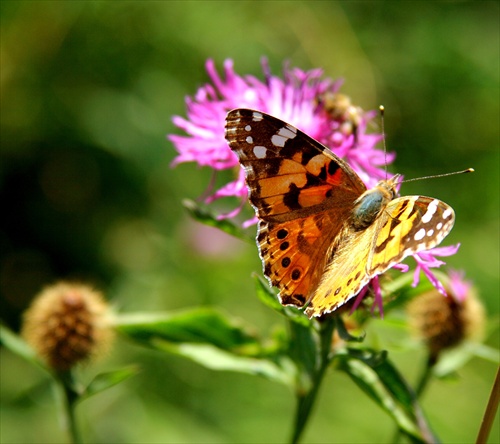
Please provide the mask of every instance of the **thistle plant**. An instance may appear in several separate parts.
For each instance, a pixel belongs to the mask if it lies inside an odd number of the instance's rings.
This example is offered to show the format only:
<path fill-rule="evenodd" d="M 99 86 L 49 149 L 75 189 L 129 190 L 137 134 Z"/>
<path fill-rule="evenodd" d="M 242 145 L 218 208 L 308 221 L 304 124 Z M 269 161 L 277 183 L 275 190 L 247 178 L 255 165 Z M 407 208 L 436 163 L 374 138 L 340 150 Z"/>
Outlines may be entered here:
<path fill-rule="evenodd" d="M 219 198 L 232 196 L 239 198 L 242 203 L 229 213 L 213 215 L 205 208 L 190 201 L 186 206 L 195 218 L 235 235 L 242 235 L 236 219 L 249 198 L 243 170 L 237 168 L 237 156 L 228 149 L 223 133 L 226 115 L 233 108 L 255 109 L 254 120 L 256 124 L 262 119 L 262 113 L 267 113 L 297 127 L 326 146 L 336 155 L 346 161 L 368 188 L 387 177 L 386 167 L 395 159 L 395 154 L 376 148 L 383 135 L 367 131 L 376 113 L 364 111 L 352 103 L 349 97 L 339 91 L 342 82 L 324 78 L 321 70 L 304 71 L 285 66 L 282 78 L 272 75 L 266 61 L 262 63 L 264 80 L 237 75 L 230 60 L 224 63 L 224 79 L 219 75 L 210 59 L 206 67 L 212 83 L 202 86 L 194 96 L 186 98 L 187 118 L 174 117 L 174 123 L 188 135 L 169 135 L 179 154 L 173 163 L 193 162 L 213 169 L 215 173 L 226 168 L 235 171 L 235 179 L 218 190 L 209 190 L 204 204 L 210 205 Z M 367 326 L 375 309 L 382 315 L 396 309 L 421 294 L 436 294 L 448 308 L 457 293 L 446 289 L 442 281 L 449 283 L 448 288 L 457 287 L 457 278 L 449 279 L 441 273 L 441 280 L 433 270 L 446 264 L 438 258 L 453 255 L 458 251 L 459 245 L 435 248 L 412 254 L 416 262 L 413 279 L 404 274 L 409 271 L 409 265 L 397 263 L 392 268 L 404 273 L 398 277 L 388 273 L 374 277 L 355 299 L 339 310 L 315 320 L 309 320 L 296 308 L 281 305 L 266 283 L 257 278 L 257 292 L 262 301 L 285 317 L 288 325 L 288 336 L 271 360 L 284 374 L 278 379 L 292 386 L 296 394 L 297 404 L 291 442 L 298 442 L 308 421 L 324 376 L 329 368 L 343 370 L 395 420 L 399 433 L 416 442 L 436 442 L 437 438 L 426 421 L 418 403 L 418 396 L 427 382 L 430 371 L 438 359 L 441 349 L 436 348 L 443 334 L 427 340 L 431 357 L 416 392 L 393 365 L 386 353 L 363 345 L 363 336 L 353 335 L 346 326 L 349 319 L 359 329 Z M 240 160 L 253 181 L 251 187 L 261 187 L 256 178 L 259 174 L 247 159 L 250 154 L 244 153 Z M 270 276 L 261 238 L 259 234 L 260 251 L 266 276 Z M 455 333 L 454 339 L 443 340 L 447 346 L 459 344 L 466 336 Z M 462 294 L 459 319 L 464 320 L 468 297 Z M 255 146 L 255 156 L 260 159 L 266 155 L 262 146 Z M 255 217 L 243 221 L 241 225 L 246 228 L 257 222 Z M 370 302 L 364 297 L 373 295 L 375 304 L 369 309 Z M 253 196 L 252 203 L 258 211 L 258 196 Z M 290 361 L 294 370 L 290 372 L 283 363 Z M 421 271 L 428 279 L 428 283 L 420 281 Z M 335 336 L 343 345 L 333 346 Z M 283 242 L 281 250 L 288 248 L 288 242 Z M 246 149 L 235 144 L 232 150 Z M 424 312 L 423 318 L 431 317 L 430 312 Z M 449 318 L 454 318 L 457 312 L 451 312 Z M 239 129 L 226 126 L 226 131 Z M 252 130 L 250 122 L 244 130 Z M 247 140 L 250 145 L 253 141 L 251 135 Z M 435 213 L 435 208 L 423 218 Z M 290 132 L 286 126 L 282 134 Z M 426 235 L 435 234 L 430 229 Z"/>
<path fill-rule="evenodd" d="M 83 442 L 75 414 L 75 406 L 89 396 L 103 391 L 135 374 L 136 368 L 126 368 L 98 375 L 85 387 L 75 377 L 74 369 L 101 353 L 116 332 L 162 354 L 176 354 L 214 371 L 233 371 L 262 377 L 291 389 L 296 399 L 295 412 L 290 411 L 291 425 L 288 442 L 297 443 L 303 438 L 324 379 L 332 371 L 343 372 L 394 421 L 396 432 L 388 430 L 396 443 L 401 437 L 415 443 L 439 443 L 436 431 L 428 422 L 419 403 L 419 395 L 432 388 L 431 378 L 455 372 L 470 356 L 477 355 L 498 362 L 498 355 L 480 344 L 485 313 L 473 287 L 460 273 L 437 270 L 445 264 L 439 259 L 457 253 L 459 245 L 434 248 L 411 255 L 416 264 L 412 275 L 408 265 L 398 263 L 385 273 L 375 276 L 358 294 L 332 313 L 310 319 L 297 307 L 281 304 L 274 289 L 257 273 L 253 280 L 257 297 L 276 317 L 277 329 L 271 337 L 257 334 L 256 329 L 215 308 L 197 307 L 179 312 L 114 314 L 98 293 L 84 284 L 60 283 L 43 291 L 25 316 L 24 340 L 2 327 L 2 344 L 45 370 L 61 394 L 60 408 L 72 442 Z M 230 60 L 224 62 L 224 75 L 220 76 L 212 60 L 205 65 L 211 82 L 200 87 L 193 97 L 186 97 L 187 118 L 176 116 L 172 120 L 185 134 L 168 136 L 178 153 L 172 165 L 189 162 L 211 169 L 215 175 L 226 169 L 233 175 L 229 182 L 217 189 L 210 185 L 201 202 L 185 201 L 185 208 L 195 220 L 247 241 L 255 236 L 257 219 L 247 203 L 249 195 L 243 170 L 225 138 L 224 128 L 227 113 L 234 108 L 247 108 L 269 114 L 297 127 L 326 146 L 337 156 L 347 162 L 368 188 L 387 178 L 387 168 L 395 159 L 395 153 L 386 153 L 377 146 L 383 136 L 376 132 L 375 112 L 362 110 L 341 90 L 342 82 L 324 77 L 320 69 L 305 71 L 285 66 L 281 76 L 272 74 L 266 61 L 262 62 L 263 78 L 237 75 Z M 388 318 L 393 312 L 402 316 L 406 307 L 406 320 L 428 351 L 420 380 L 414 385 L 400 372 L 387 352 L 373 345 L 370 336 L 370 323 L 377 316 Z M 495 387 L 478 436 L 485 440 L 498 404 Z M 225 197 L 238 201 L 230 211 L 218 209 L 217 203 Z M 448 349 L 459 350 L 461 359 L 447 360 Z"/>

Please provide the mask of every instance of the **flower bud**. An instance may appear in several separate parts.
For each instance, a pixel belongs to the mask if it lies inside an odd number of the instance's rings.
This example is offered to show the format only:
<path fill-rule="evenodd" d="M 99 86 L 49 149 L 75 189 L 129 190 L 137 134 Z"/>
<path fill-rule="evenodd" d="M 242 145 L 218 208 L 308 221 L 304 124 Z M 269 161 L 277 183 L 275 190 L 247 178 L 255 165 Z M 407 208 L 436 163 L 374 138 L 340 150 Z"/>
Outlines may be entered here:
<path fill-rule="evenodd" d="M 100 293 L 86 285 L 66 282 L 59 282 L 42 290 L 35 298 L 32 304 L 25 313 L 22 334 L 25 339 L 42 359 L 52 368 L 58 371 L 67 371 L 77 363 L 99 355 L 108 349 L 114 336 L 110 321 L 110 310 Z"/>

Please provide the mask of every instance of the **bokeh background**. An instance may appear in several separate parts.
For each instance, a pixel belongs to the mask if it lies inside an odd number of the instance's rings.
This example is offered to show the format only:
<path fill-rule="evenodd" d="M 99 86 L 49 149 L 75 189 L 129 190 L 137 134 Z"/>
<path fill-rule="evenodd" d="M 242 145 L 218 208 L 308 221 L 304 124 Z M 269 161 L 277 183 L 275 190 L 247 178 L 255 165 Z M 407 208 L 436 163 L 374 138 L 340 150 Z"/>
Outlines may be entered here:
<path fill-rule="evenodd" d="M 398 152 L 393 169 L 409 178 L 475 167 L 474 174 L 404 184 L 403 193 L 435 196 L 454 206 L 458 221 L 445 244 L 462 243 L 459 253 L 447 261 L 454 268 L 463 269 L 478 288 L 489 315 L 487 343 L 498 348 L 499 278 L 499 62 L 500 14 L 498 2 L 349 2 L 55 1 L 1 1 L 1 148 L 0 285 L 3 321 L 17 331 L 22 313 L 39 288 L 60 278 L 84 279 L 99 286 L 120 312 L 175 310 L 203 305 L 217 306 L 268 334 L 283 321 L 255 298 L 251 273 L 260 269 L 256 248 L 191 221 L 180 203 L 185 198 L 197 198 L 207 189 L 212 173 L 188 163 L 171 170 L 170 164 L 176 154 L 165 134 L 179 133 L 170 120 L 174 114 L 185 115 L 184 98 L 208 80 L 203 64 L 212 57 L 220 68 L 224 59 L 233 58 L 237 72 L 261 77 L 260 57 L 266 56 L 276 75 L 286 60 L 303 70 L 321 66 L 329 77 L 346 79 L 342 90 L 365 110 L 385 104 L 387 149 Z M 287 389 L 257 377 L 213 372 L 174 356 L 167 358 L 122 340 L 106 360 L 81 372 L 83 381 L 99 371 L 139 362 L 142 374 L 79 405 L 78 418 L 88 442 L 283 442 L 288 436 L 293 415 L 293 395 Z M 59 428 L 54 401 L 42 372 L 2 349 L 1 442 L 62 442 L 65 438 Z M 309 442 L 387 442 L 392 433 L 391 421 L 342 374 L 332 372 L 326 379 L 315 413 L 304 438 Z M 496 369 L 493 363 L 473 358 L 454 381 L 435 381 L 421 403 L 443 442 L 472 442 L 476 435 Z M 402 345 L 401 338 L 391 334 L 391 320 L 375 321 L 375 332 L 410 381 L 415 379 L 424 356 L 420 348 Z M 500 442 L 497 420 L 490 442 Z M 218 203 L 220 210 L 234 207 L 235 202 Z"/>

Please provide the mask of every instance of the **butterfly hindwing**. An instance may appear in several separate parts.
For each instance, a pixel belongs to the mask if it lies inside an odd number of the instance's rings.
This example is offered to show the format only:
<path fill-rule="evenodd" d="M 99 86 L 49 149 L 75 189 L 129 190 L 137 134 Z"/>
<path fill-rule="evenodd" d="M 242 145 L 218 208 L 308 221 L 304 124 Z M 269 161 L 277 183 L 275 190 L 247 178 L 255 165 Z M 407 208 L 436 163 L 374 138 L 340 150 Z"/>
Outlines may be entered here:
<path fill-rule="evenodd" d="M 318 316 L 335 310 L 357 294 L 373 277 L 382 273 L 408 256 L 423 251 L 428 250 L 438 245 L 451 230 L 454 222 L 454 212 L 450 206 L 439 200 L 421 196 L 406 196 L 391 200 L 374 223 L 365 230 L 354 232 L 348 230 L 343 239 L 339 239 L 341 247 L 327 267 L 306 311 L 309 316 Z"/>
<path fill-rule="evenodd" d="M 370 277 L 367 271 L 366 266 L 374 233 L 374 226 L 372 225 L 365 230 L 356 232 L 346 229 L 344 234 L 341 239 L 337 239 L 339 245 L 335 254 L 324 270 L 323 275 L 318 286 L 315 291 L 305 312 L 309 317 L 318 316 L 334 311 L 358 293 L 369 282 Z"/>
<path fill-rule="evenodd" d="M 272 285 L 280 289 L 279 299 L 282 304 L 301 307 L 310 299 L 311 289 L 316 287 L 321 277 L 328 258 L 328 248 L 334 241 L 333 237 L 324 232 L 323 225 L 334 227 L 334 222 L 330 220 L 328 213 L 318 213 L 317 215 L 299 219 L 290 220 L 283 223 L 276 223 L 260 221 L 257 239 L 260 255 L 264 265 L 264 273 Z"/>

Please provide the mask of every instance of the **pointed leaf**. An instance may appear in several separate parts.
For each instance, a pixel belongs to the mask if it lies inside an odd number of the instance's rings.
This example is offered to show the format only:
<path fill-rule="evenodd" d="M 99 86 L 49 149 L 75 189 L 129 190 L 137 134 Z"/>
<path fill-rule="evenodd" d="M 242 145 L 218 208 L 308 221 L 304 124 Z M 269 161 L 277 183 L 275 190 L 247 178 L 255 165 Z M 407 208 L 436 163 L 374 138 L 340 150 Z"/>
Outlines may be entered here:
<path fill-rule="evenodd" d="M 246 241 L 254 242 L 253 237 L 249 236 L 241 227 L 235 224 L 228 219 L 219 219 L 208 210 L 203 208 L 195 202 L 188 199 L 184 199 L 183 204 L 192 217 L 199 222 L 209 226 L 217 228 L 233 236 Z"/>
<path fill-rule="evenodd" d="M 42 369 L 48 373 L 52 375 L 52 372 L 38 356 L 35 352 L 22 338 L 7 327 L 3 325 L 0 325 L 0 336 L 1 344 L 8 348 L 12 352 Z"/>
<path fill-rule="evenodd" d="M 269 307 L 288 318 L 290 320 L 307 328 L 311 327 L 311 322 L 301 310 L 291 306 L 283 306 L 279 301 L 276 295 L 272 290 L 267 282 L 255 273 L 256 291 L 257 295 L 262 302 Z"/>
<path fill-rule="evenodd" d="M 312 326 L 312 323 L 309 322 L 307 326 L 302 325 L 289 318 L 289 330 L 290 334 L 289 347 L 289 353 L 298 371 L 298 378 L 297 383 L 299 388 L 305 392 L 309 390 L 318 371 L 319 363 L 319 358 L 320 348 L 318 335 Z"/>
<path fill-rule="evenodd" d="M 419 443 L 438 442 L 437 438 L 433 436 L 418 405 L 414 393 L 394 367 L 388 360 L 385 353 L 377 353 L 368 351 L 354 350 L 349 349 L 337 356 L 340 361 L 340 368 L 348 373 L 355 383 L 366 393 L 394 419 L 399 429 L 403 433 L 413 442 Z"/>
<path fill-rule="evenodd" d="M 335 316 L 336 328 L 339 336 L 343 341 L 350 342 L 363 342 L 365 338 L 366 334 L 367 333 L 364 333 L 360 336 L 359 337 L 351 335 L 348 331 L 343 320 L 341 316 Z"/>
<path fill-rule="evenodd" d="M 438 377 L 442 378 L 454 373 L 461 368 L 471 359 L 475 357 L 480 357 L 497 364 L 499 363 L 499 351 L 484 344 L 470 341 L 466 341 L 459 346 L 446 351 L 442 353 L 437 363 L 433 369 L 433 374 Z"/>
<path fill-rule="evenodd" d="M 135 340 L 151 346 L 153 340 L 160 339 L 174 343 L 190 343 L 209 344 L 221 349 L 240 354 L 253 355 L 260 353 L 261 345 L 255 334 L 224 314 L 209 308 L 200 308 L 173 314 L 168 313 L 123 315 L 118 318 L 117 329 Z"/>
<path fill-rule="evenodd" d="M 289 386 L 293 383 L 296 371 L 291 361 L 281 354 L 274 354 L 267 356 L 269 352 L 263 348 L 255 335 L 227 316 L 209 308 L 201 308 L 175 314 L 144 314 L 121 316 L 117 322 L 117 329 L 137 341 L 154 349 L 183 356 L 209 369 L 216 370 L 235 371 L 255 375 L 260 375 Z"/>
<path fill-rule="evenodd" d="M 101 392 L 122 382 L 137 374 L 140 370 L 136 367 L 127 367 L 113 371 L 101 373 L 95 376 L 93 380 L 89 384 L 81 394 L 78 400 L 80 401 Z"/>
<path fill-rule="evenodd" d="M 170 343 L 159 339 L 152 342 L 157 349 L 158 349 L 179 355 L 189 359 L 209 369 L 219 371 L 231 371 L 261 376 L 288 386 L 292 386 L 294 381 L 292 367 L 290 363 L 284 362 L 280 365 L 268 359 L 239 356 L 207 344 L 194 344 L 184 343 L 178 344 Z"/>

